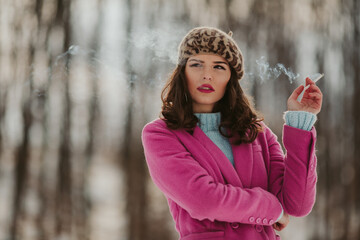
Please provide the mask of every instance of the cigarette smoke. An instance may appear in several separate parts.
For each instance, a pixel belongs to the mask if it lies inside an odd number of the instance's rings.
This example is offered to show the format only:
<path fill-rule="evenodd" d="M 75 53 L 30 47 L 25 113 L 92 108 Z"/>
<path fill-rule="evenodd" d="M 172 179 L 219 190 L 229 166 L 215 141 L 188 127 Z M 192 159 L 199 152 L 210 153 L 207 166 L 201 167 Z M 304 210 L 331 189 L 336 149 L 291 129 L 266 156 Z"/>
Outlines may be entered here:
<path fill-rule="evenodd" d="M 299 77 L 301 75 L 298 73 L 294 73 L 290 68 L 286 68 L 283 64 L 279 63 L 276 64 L 275 67 L 270 67 L 270 65 L 266 60 L 264 56 L 263 55 L 260 59 L 256 60 L 258 74 L 261 80 L 261 84 L 271 79 L 274 80 L 278 78 L 282 73 L 286 75 L 291 85 L 293 83 L 295 79 Z"/>
<path fill-rule="evenodd" d="M 169 62 L 173 64 L 177 64 L 177 48 L 185 32 L 185 29 L 177 28 L 175 29 L 165 29 L 167 30 L 159 29 L 153 30 L 151 29 L 133 32 L 131 41 L 134 47 L 142 50 L 145 49 L 150 50 L 154 52 L 153 60 Z"/>

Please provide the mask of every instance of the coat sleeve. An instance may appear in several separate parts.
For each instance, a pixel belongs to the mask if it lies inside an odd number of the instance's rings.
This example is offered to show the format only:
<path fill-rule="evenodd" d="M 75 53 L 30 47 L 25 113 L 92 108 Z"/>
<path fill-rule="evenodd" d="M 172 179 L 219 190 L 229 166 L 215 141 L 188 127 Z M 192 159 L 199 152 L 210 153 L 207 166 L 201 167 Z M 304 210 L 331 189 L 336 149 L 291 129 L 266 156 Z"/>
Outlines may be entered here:
<path fill-rule="evenodd" d="M 266 221 L 262 221 L 261 225 L 270 225 L 275 222 L 282 211 L 280 203 L 276 196 L 265 190 L 260 188 L 244 189 L 227 184 L 217 183 L 214 179 L 192 156 L 182 144 L 175 134 L 170 130 L 158 123 L 154 122 L 145 126 L 142 133 L 142 139 L 145 156 L 151 177 L 154 182 L 166 196 L 171 199 L 184 209 L 194 218 L 200 220 L 208 219 L 212 221 L 216 220 L 220 221 L 231 222 L 250 223 L 254 224 L 258 219 L 266 219 Z"/>
<path fill-rule="evenodd" d="M 316 170 L 316 163 L 317 161 L 315 153 L 316 132 L 314 126 L 311 131 L 307 131 L 285 125 L 284 124 L 283 133 L 283 143 L 286 150 L 286 154 L 285 157 L 276 136 L 272 133 L 270 129 L 266 128 L 266 136 L 268 144 L 270 156 L 269 185 L 269 191 L 278 197 L 284 209 L 284 211 L 293 216 L 304 216 L 310 213 L 315 202 L 317 177 Z"/>

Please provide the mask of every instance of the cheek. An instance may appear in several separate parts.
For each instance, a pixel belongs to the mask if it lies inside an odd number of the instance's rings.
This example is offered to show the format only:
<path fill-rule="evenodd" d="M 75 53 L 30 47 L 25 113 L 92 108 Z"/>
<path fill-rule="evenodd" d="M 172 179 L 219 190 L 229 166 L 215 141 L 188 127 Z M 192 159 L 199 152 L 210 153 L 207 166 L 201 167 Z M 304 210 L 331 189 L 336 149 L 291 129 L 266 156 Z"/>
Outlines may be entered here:
<path fill-rule="evenodd" d="M 195 78 L 194 74 L 188 71 L 185 71 L 185 76 L 187 84 L 189 88 L 195 83 Z"/>
<path fill-rule="evenodd" d="M 186 77 L 186 81 L 189 92 L 193 92 L 197 87 L 198 83 L 197 78 L 194 74 L 187 74 L 185 75 Z"/>
<path fill-rule="evenodd" d="M 221 95 L 223 96 L 226 90 L 227 83 L 224 83 L 220 86 L 221 90 Z"/>
<path fill-rule="evenodd" d="M 190 93 L 192 89 L 194 84 L 191 78 L 186 77 L 186 81 L 188 90 Z"/>
<path fill-rule="evenodd" d="M 221 90 L 222 94 L 224 94 L 227 86 L 230 80 L 231 79 L 227 80 L 228 81 L 225 80 L 221 81 L 219 85 L 219 87 Z"/>

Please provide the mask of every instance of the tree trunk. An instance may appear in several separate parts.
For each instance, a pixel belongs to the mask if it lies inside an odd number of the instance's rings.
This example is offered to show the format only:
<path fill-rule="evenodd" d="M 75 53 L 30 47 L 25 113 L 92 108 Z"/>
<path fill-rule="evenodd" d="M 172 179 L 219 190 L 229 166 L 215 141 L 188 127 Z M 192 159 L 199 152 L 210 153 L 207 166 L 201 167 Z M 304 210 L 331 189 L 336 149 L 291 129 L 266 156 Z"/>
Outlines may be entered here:
<path fill-rule="evenodd" d="M 360 209 L 360 193 L 359 189 L 360 181 L 360 147 L 360 112 L 359 108 L 360 104 L 360 52 L 359 48 L 360 44 L 360 15 L 359 17 L 360 9 L 360 4 L 358 0 L 353 0 L 352 3 L 351 13 L 353 28 L 353 45 L 351 57 L 351 63 L 354 75 L 353 80 L 353 87 L 354 91 L 352 97 L 353 116 L 354 132 L 354 140 L 353 144 L 354 148 L 354 159 L 355 179 L 352 190 L 355 194 L 355 201 L 356 209 L 354 215 L 359 217 Z M 358 221 L 354 228 L 357 229 L 357 236 L 355 236 L 358 240 L 360 237 L 360 224 Z"/>
<path fill-rule="evenodd" d="M 56 215 L 56 233 L 57 237 L 66 236 L 71 236 L 72 216 L 72 208 L 73 182 L 71 158 L 71 113 L 72 106 L 71 106 L 69 77 L 70 79 L 70 67 L 71 55 L 67 54 L 65 57 L 65 73 L 63 73 L 64 94 L 63 103 L 63 122 L 61 127 L 61 131 L 58 166 L 57 173 L 57 188 L 55 209 Z M 71 0 L 58 0 L 56 22 L 62 25 L 64 33 L 63 50 L 65 53 L 69 47 L 71 38 L 70 17 L 70 12 Z"/>
<path fill-rule="evenodd" d="M 32 68 L 28 67 L 26 76 L 30 78 L 25 79 L 25 83 L 23 86 L 28 86 L 24 92 L 22 99 L 22 119 L 23 123 L 22 128 L 22 139 L 20 143 L 16 148 L 15 152 L 14 185 L 14 194 L 11 225 L 10 228 L 10 239 L 15 240 L 21 238 L 21 230 L 19 227 L 21 217 L 25 215 L 24 208 L 24 203 L 27 186 L 28 170 L 30 155 L 30 142 L 29 138 L 31 125 L 33 121 L 33 117 L 31 112 L 33 85 L 33 79 Z M 28 54 L 28 61 L 25 66 L 31 66 L 34 60 L 35 47 L 31 41 L 27 54 Z M 17 19 L 15 26 L 17 36 L 21 37 L 20 30 L 21 22 Z M 17 51 L 14 51 L 14 57 L 17 61 L 19 58 Z M 14 76 L 16 76 L 18 70 L 16 66 L 14 69 Z M 19 48 L 22 46 L 14 46 Z"/>
<path fill-rule="evenodd" d="M 143 239 L 147 231 L 146 228 L 146 222 L 145 215 L 146 203 L 145 168 L 142 156 L 136 147 L 141 145 L 134 137 L 134 128 L 135 128 L 133 119 L 135 102 L 135 73 L 131 65 L 132 55 L 131 35 L 133 30 L 133 20 L 134 8 L 132 0 L 127 0 L 128 12 L 128 18 L 126 30 L 127 35 L 126 58 L 127 65 L 128 87 L 129 91 L 128 96 L 128 102 L 125 114 L 124 139 L 123 144 L 120 149 L 121 149 L 120 157 L 124 170 L 126 181 L 127 211 L 129 222 L 128 231 L 128 238 L 134 240 L 139 240 Z"/>

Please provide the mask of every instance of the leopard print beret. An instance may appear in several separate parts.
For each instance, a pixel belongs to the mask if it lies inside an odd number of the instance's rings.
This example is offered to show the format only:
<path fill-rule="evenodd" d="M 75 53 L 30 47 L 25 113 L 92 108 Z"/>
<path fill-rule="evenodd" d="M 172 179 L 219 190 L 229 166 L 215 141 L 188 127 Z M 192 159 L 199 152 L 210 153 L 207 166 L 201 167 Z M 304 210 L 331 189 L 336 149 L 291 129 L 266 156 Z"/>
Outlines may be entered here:
<path fill-rule="evenodd" d="M 242 54 L 240 50 L 235 42 L 232 37 L 232 32 L 226 33 L 218 29 L 210 27 L 199 27 L 193 29 L 189 31 L 183 39 L 179 46 L 179 50 L 178 63 L 179 64 L 185 59 L 197 54 L 215 54 L 220 56 L 227 60 L 230 66 L 236 71 L 239 80 L 244 76 L 243 58 Z"/>

